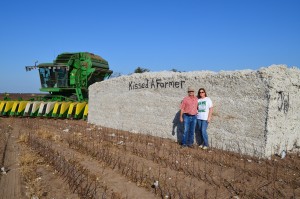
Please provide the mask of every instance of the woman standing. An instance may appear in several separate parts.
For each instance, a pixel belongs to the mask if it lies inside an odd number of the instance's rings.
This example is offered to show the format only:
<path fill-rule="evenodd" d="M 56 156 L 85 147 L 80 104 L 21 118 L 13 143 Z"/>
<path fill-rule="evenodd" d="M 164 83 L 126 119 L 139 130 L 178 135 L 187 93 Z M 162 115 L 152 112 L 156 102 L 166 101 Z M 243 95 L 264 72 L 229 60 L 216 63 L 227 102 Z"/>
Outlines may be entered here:
<path fill-rule="evenodd" d="M 198 92 L 198 108 L 197 121 L 200 131 L 200 145 L 199 147 L 205 150 L 206 149 L 210 146 L 209 145 L 207 131 L 208 124 L 210 123 L 212 116 L 213 108 L 213 104 L 210 98 L 206 96 L 208 95 L 207 94 L 204 88 L 200 88 Z"/>

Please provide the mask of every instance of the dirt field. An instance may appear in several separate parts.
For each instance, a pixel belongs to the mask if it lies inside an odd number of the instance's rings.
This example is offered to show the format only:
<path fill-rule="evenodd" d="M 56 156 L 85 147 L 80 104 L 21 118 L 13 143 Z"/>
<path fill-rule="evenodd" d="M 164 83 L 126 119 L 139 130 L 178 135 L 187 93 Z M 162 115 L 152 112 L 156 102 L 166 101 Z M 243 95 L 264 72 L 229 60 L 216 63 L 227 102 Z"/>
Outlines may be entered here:
<path fill-rule="evenodd" d="M 283 159 L 275 156 L 268 160 L 258 159 L 231 153 L 215 149 L 205 150 L 198 148 L 181 148 L 175 141 L 144 135 L 131 133 L 89 125 L 85 121 L 27 118 L 0 118 L 0 157 L 7 173 L 2 172 L 0 176 L 0 198 L 116 198 L 250 198 L 300 198 L 300 154 L 289 154 Z"/>
<path fill-rule="evenodd" d="M 6 97 L 12 100 L 17 100 L 21 98 L 24 100 L 28 100 L 32 98 L 40 97 L 45 95 L 48 93 L 41 94 L 43 93 L 0 93 L 0 100 L 4 100 L 5 96 Z"/>

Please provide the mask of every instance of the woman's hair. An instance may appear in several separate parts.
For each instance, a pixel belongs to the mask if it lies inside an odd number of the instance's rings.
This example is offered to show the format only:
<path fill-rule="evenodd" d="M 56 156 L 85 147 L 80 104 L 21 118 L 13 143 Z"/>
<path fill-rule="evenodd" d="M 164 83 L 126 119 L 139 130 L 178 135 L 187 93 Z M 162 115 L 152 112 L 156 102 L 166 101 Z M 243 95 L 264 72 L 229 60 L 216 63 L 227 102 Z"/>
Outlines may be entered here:
<path fill-rule="evenodd" d="M 200 98 L 200 91 L 204 91 L 205 95 L 206 98 L 207 96 L 207 94 L 204 88 L 201 88 L 198 90 L 197 97 Z"/>

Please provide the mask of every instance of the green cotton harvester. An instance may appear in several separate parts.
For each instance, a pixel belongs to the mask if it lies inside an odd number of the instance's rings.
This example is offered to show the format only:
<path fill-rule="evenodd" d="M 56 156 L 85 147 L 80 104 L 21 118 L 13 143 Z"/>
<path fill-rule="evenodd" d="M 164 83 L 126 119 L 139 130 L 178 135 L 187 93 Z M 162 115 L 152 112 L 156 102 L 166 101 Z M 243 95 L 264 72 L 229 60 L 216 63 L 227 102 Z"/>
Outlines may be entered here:
<path fill-rule="evenodd" d="M 7 99 L 0 102 L 0 116 L 18 116 L 45 117 L 86 119 L 88 115 L 88 87 L 92 84 L 109 78 L 112 72 L 109 68 L 108 62 L 101 57 L 87 52 L 78 52 L 76 53 L 65 53 L 59 54 L 53 63 L 43 63 L 33 66 L 26 66 L 26 71 L 30 71 L 34 69 L 38 69 L 41 83 L 40 91 L 49 93 L 48 95 L 30 100 L 20 100 L 14 101 Z"/>

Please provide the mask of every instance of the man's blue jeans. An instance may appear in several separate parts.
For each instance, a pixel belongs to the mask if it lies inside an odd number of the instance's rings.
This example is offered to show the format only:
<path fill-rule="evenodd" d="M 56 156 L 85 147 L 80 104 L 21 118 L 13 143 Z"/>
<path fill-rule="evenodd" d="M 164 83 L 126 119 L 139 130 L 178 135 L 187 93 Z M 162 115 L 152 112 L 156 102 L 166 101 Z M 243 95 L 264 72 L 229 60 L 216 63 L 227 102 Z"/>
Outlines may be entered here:
<path fill-rule="evenodd" d="M 185 114 L 183 114 L 184 126 L 184 131 L 182 139 L 182 145 L 185 146 L 189 146 L 193 145 L 194 141 L 194 134 L 197 120 L 196 115 L 194 116 L 189 115 Z"/>
<path fill-rule="evenodd" d="M 209 146 L 208 137 L 207 130 L 208 124 L 207 120 L 203 120 L 197 119 L 198 126 L 200 131 L 200 145 L 207 146 L 207 147 Z"/>

